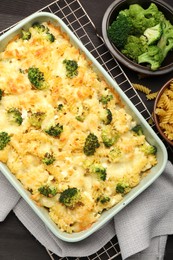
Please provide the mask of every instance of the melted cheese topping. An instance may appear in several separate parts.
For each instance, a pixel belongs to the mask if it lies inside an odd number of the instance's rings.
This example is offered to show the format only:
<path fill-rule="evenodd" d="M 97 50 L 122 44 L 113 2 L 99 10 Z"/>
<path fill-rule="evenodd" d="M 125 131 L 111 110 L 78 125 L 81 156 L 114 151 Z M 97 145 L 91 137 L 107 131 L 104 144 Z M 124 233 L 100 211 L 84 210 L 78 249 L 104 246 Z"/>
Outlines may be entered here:
<path fill-rule="evenodd" d="M 4 51 L 0 53 L 0 89 L 4 92 L 0 104 L 0 126 L 1 132 L 6 132 L 11 136 L 11 140 L 4 149 L 0 151 L 0 160 L 5 163 L 16 177 L 31 194 L 31 198 L 41 207 L 46 207 L 52 219 L 63 232 L 79 232 L 88 228 L 99 218 L 103 210 L 107 210 L 122 200 L 124 195 L 134 187 L 139 184 L 144 172 L 157 163 L 155 155 L 146 154 L 141 147 L 148 144 L 144 135 L 136 135 L 131 129 L 137 124 L 126 110 L 118 94 L 93 69 L 91 64 L 80 50 L 73 46 L 67 36 L 60 29 L 49 23 L 43 23 L 55 37 L 54 43 L 47 40 L 44 34 L 39 33 L 34 27 L 29 28 L 32 37 L 28 40 L 23 40 L 19 35 L 9 42 Z M 75 187 L 80 191 L 81 197 L 80 202 L 73 207 L 68 207 L 59 202 L 60 193 L 71 187 Z M 42 90 L 36 89 L 31 83 L 28 77 L 28 71 L 29 67 L 37 67 L 43 74 L 48 87 Z M 83 150 L 86 138 L 90 132 L 98 138 L 99 146 L 93 155 L 87 156 Z M 63 60 L 75 60 L 78 65 L 78 75 L 68 78 Z M 21 112 L 23 120 L 21 126 L 10 120 L 7 111 L 12 108 L 16 108 Z M 39 112 L 46 113 L 39 129 L 30 123 L 30 114 Z M 63 125 L 63 131 L 59 137 L 54 137 L 47 134 L 45 130 L 57 124 Z M 89 169 L 94 164 L 101 165 L 106 171 L 106 180 L 101 179 Z M 108 137 L 118 135 L 115 141 L 109 148 L 104 145 L 102 134 L 103 130 L 108 133 Z M 55 196 L 46 196 L 38 191 L 40 187 L 52 187 L 57 190 Z M 47 165 L 42 161 L 46 153 L 53 154 L 54 163 Z M 110 110 L 112 115 L 112 120 L 107 125 L 103 120 L 104 112 Z M 120 183 L 125 183 L 125 192 L 117 192 L 116 186 Z M 110 100 L 105 104 L 99 99 L 110 95 Z M 58 105 L 62 105 L 62 110 L 58 109 Z"/>

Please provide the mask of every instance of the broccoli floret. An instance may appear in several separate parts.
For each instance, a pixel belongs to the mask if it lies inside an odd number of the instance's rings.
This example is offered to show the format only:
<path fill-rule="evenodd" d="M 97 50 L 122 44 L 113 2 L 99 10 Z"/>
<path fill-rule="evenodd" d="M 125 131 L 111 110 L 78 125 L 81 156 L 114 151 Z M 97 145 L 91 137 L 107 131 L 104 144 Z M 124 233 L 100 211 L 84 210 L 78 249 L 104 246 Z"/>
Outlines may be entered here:
<path fill-rule="evenodd" d="M 112 119 L 112 113 L 110 109 L 104 109 L 101 113 L 101 118 L 102 122 L 106 125 L 109 125 L 111 123 Z"/>
<path fill-rule="evenodd" d="M 153 3 L 151 3 L 148 8 L 144 9 L 143 7 L 138 4 L 132 4 L 129 6 L 129 10 L 127 13 L 127 14 L 131 19 L 131 21 L 133 25 L 134 33 L 135 35 L 139 35 L 143 34 L 146 29 L 150 27 L 152 27 L 159 23 L 163 18 L 163 16 L 162 12 L 159 11 L 157 5 Z"/>
<path fill-rule="evenodd" d="M 37 113 L 32 113 L 29 118 L 29 121 L 31 125 L 37 128 L 40 128 L 42 123 L 45 118 L 46 114 L 43 112 L 35 112 Z"/>
<path fill-rule="evenodd" d="M 48 31 L 49 31 L 47 27 L 42 24 L 38 23 L 40 22 L 36 22 L 31 26 L 36 30 L 37 30 L 38 33 L 43 33 L 44 32 L 48 33 Z"/>
<path fill-rule="evenodd" d="M 109 148 L 110 147 L 118 140 L 119 136 L 117 132 L 109 129 L 110 128 L 104 128 L 103 130 L 102 128 L 101 137 L 104 145 Z"/>
<path fill-rule="evenodd" d="M 53 197 L 57 194 L 57 190 L 56 187 L 52 187 L 47 185 L 43 186 L 42 185 L 39 189 L 38 187 L 38 191 L 41 192 L 39 193 L 47 197 Z"/>
<path fill-rule="evenodd" d="M 22 30 L 21 32 L 21 36 L 22 40 L 29 40 L 31 37 L 31 35 L 30 31 L 28 31 Z"/>
<path fill-rule="evenodd" d="M 42 35 L 42 37 L 50 42 L 54 42 L 55 40 L 55 36 L 51 33 L 49 32 L 49 28 L 45 26 L 44 25 L 37 22 L 33 24 L 33 28 L 40 34 Z"/>
<path fill-rule="evenodd" d="M 110 197 L 106 196 L 101 196 L 97 198 L 97 202 L 101 202 L 99 203 L 104 204 L 110 201 Z"/>
<path fill-rule="evenodd" d="M 73 77 L 78 75 L 78 65 L 76 61 L 74 60 L 69 60 L 65 59 L 63 62 L 64 65 L 65 63 L 66 72 L 66 76 L 69 78 L 73 78 Z"/>
<path fill-rule="evenodd" d="M 143 129 L 141 125 L 137 125 L 135 126 L 131 129 L 135 134 L 139 135 L 143 135 Z"/>
<path fill-rule="evenodd" d="M 89 156 L 94 154 L 97 148 L 99 148 L 100 144 L 99 145 L 98 137 L 92 133 L 88 133 L 90 134 L 86 137 L 85 143 L 83 149 L 84 154 L 88 156 Z"/>
<path fill-rule="evenodd" d="M 101 97 L 99 100 L 99 102 L 100 102 L 105 105 L 108 104 L 109 101 L 113 99 L 113 95 L 111 93 L 110 95 L 102 96 Z"/>
<path fill-rule="evenodd" d="M 8 133 L 4 132 L 0 132 L 0 150 L 3 150 L 9 142 L 10 142 L 11 138 Z"/>
<path fill-rule="evenodd" d="M 168 20 L 164 19 L 164 21 L 162 23 L 162 34 L 160 39 L 157 44 L 157 46 L 158 46 L 160 50 L 162 50 L 163 59 L 167 56 L 168 52 L 172 50 L 173 48 L 173 25 Z"/>
<path fill-rule="evenodd" d="M 1 101 L 3 94 L 3 92 L 0 88 L 0 99 Z"/>
<path fill-rule="evenodd" d="M 47 83 L 45 82 L 44 73 L 39 70 L 39 68 L 35 67 L 30 67 L 28 70 L 28 78 L 31 83 L 35 88 L 40 90 L 44 89 L 48 87 Z"/>
<path fill-rule="evenodd" d="M 61 193 L 59 198 L 59 202 L 66 206 L 67 207 L 73 208 L 79 203 L 81 199 L 81 195 L 80 190 L 74 187 L 72 188 L 68 188 L 62 192 Z"/>
<path fill-rule="evenodd" d="M 104 120 L 103 121 L 105 125 L 107 125 L 111 123 L 112 121 L 112 113 L 110 109 L 106 109 L 106 116 Z"/>
<path fill-rule="evenodd" d="M 123 194 L 126 193 L 126 190 L 129 186 L 127 183 L 121 182 L 117 184 L 116 187 L 116 192 L 119 193 Z"/>
<path fill-rule="evenodd" d="M 123 54 L 132 60 L 136 62 L 138 62 L 138 57 L 145 52 L 146 52 L 147 48 L 146 40 L 143 38 L 132 35 L 130 35 L 127 40 L 127 42 L 123 49 L 121 51 Z"/>
<path fill-rule="evenodd" d="M 161 65 L 161 64 L 164 59 L 163 52 L 160 48 L 161 47 L 159 47 L 155 45 L 151 45 L 150 47 L 149 45 L 147 51 L 142 54 L 138 56 L 138 63 L 141 64 L 147 64 L 149 65 L 151 70 L 154 71 L 158 69 Z"/>
<path fill-rule="evenodd" d="M 129 20 L 129 17 L 123 14 L 119 14 L 116 19 L 109 27 L 107 31 L 108 36 L 109 38 L 115 45 L 118 49 L 122 49 L 127 42 L 127 39 L 131 32 L 132 28 L 132 23 L 130 18 Z"/>
<path fill-rule="evenodd" d="M 8 110 L 7 113 L 9 118 L 11 122 L 16 123 L 19 125 L 21 125 L 23 121 L 22 114 L 17 108 L 12 108 Z"/>
<path fill-rule="evenodd" d="M 55 37 L 52 33 L 48 33 L 47 32 L 46 37 L 50 42 L 54 42 L 55 41 Z"/>
<path fill-rule="evenodd" d="M 159 24 L 158 24 L 153 27 L 147 28 L 144 32 L 143 34 L 146 39 L 148 45 L 154 44 L 157 41 L 161 38 L 162 32 L 162 26 L 160 22 Z"/>
<path fill-rule="evenodd" d="M 149 144 L 144 144 L 141 146 L 141 150 L 147 155 L 155 155 L 157 152 L 157 147 Z"/>
<path fill-rule="evenodd" d="M 105 181 L 106 179 L 106 174 L 107 176 L 106 170 L 107 169 L 100 164 L 92 164 L 89 169 L 90 172 L 96 174 L 98 179 Z"/>
<path fill-rule="evenodd" d="M 43 163 L 47 165 L 49 165 L 53 164 L 54 160 L 55 162 L 55 156 L 54 158 L 53 154 L 47 153 L 45 153 L 44 158 L 42 160 Z"/>
<path fill-rule="evenodd" d="M 55 126 L 51 126 L 49 129 L 45 130 L 46 133 L 51 136 L 55 137 L 59 137 L 60 135 L 63 131 L 63 125 L 60 125 L 58 122 Z"/>

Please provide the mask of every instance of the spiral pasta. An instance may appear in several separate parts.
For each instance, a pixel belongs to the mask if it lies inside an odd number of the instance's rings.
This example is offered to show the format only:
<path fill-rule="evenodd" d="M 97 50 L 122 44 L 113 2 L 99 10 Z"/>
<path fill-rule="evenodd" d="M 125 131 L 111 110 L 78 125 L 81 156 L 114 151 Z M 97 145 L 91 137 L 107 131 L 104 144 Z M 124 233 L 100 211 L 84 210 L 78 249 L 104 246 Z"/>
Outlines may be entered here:
<path fill-rule="evenodd" d="M 168 139 L 173 140 L 173 81 L 171 81 L 168 87 L 163 93 L 160 98 L 157 105 L 155 112 L 158 117 L 159 121 L 159 125 Z"/>
<path fill-rule="evenodd" d="M 155 99 L 158 93 L 158 91 L 152 93 L 150 93 L 146 95 L 147 100 L 151 100 Z"/>
<path fill-rule="evenodd" d="M 132 84 L 135 89 L 140 91 L 143 92 L 143 93 L 148 95 L 151 91 L 149 88 L 141 84 L 135 83 Z"/>

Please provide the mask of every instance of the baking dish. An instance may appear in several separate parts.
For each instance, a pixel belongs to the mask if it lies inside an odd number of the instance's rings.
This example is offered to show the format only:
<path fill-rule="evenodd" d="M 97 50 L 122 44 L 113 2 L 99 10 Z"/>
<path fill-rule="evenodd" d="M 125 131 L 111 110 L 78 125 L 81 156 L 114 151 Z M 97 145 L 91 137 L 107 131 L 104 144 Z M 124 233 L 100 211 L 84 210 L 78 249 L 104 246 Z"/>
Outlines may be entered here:
<path fill-rule="evenodd" d="M 58 17 L 49 13 L 36 13 L 25 19 L 16 26 L 1 37 L 1 51 L 5 47 L 8 42 L 22 29 L 26 29 L 30 27 L 34 22 L 40 22 L 49 21 L 60 26 L 62 30 L 68 34 L 70 38 L 72 43 L 84 52 L 86 56 L 92 63 L 95 70 L 100 74 L 102 74 L 105 79 L 116 91 L 120 96 L 123 102 L 133 117 L 138 123 L 142 125 L 143 129 L 148 141 L 153 145 L 157 147 L 157 154 L 158 164 L 154 167 L 152 169 L 149 175 L 146 176 L 137 187 L 127 194 L 121 202 L 109 210 L 102 213 L 102 214 L 98 221 L 94 224 L 88 229 L 84 231 L 77 233 L 68 234 L 64 232 L 61 232 L 49 217 L 46 210 L 37 206 L 30 198 L 29 193 L 25 191 L 19 181 L 10 172 L 6 166 L 2 164 L 0 166 L 1 171 L 16 189 L 32 208 L 35 212 L 57 237 L 65 241 L 72 242 L 76 242 L 84 239 L 100 228 L 105 224 L 117 213 L 137 196 L 151 184 L 163 171 L 167 161 L 167 152 L 163 144 L 145 120 L 131 102 L 122 91 L 117 84 L 107 73 L 102 67 L 68 28 Z"/>

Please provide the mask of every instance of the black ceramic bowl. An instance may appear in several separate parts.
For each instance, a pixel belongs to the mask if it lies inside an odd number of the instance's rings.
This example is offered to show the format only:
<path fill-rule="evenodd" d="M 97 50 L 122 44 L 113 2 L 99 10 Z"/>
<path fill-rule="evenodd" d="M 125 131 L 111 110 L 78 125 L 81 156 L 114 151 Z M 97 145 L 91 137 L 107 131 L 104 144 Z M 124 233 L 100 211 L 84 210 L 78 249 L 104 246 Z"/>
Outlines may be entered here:
<path fill-rule="evenodd" d="M 115 0 L 107 9 L 103 17 L 102 24 L 102 35 L 105 42 L 105 43 L 110 51 L 117 60 L 119 62 L 130 69 L 139 73 L 140 74 L 142 74 L 150 76 L 158 75 L 162 75 L 170 72 L 173 71 L 173 53 L 169 52 L 167 56 L 163 62 L 162 65 L 158 70 L 154 71 L 150 70 L 150 68 L 146 66 L 137 64 L 129 59 L 119 51 L 116 47 L 109 39 L 107 35 L 107 30 L 108 28 L 116 18 L 120 10 L 123 10 L 130 7 L 128 5 L 136 3 L 140 4 L 143 8 L 148 8 L 151 3 L 152 2 L 156 4 L 158 8 L 173 25 L 173 8 L 162 0 L 151 0 L 153 1 L 145 0 Z"/>

